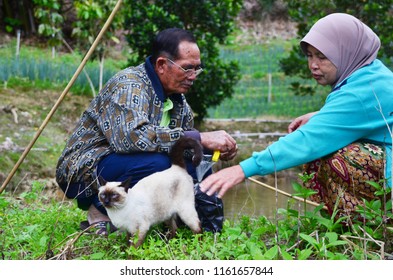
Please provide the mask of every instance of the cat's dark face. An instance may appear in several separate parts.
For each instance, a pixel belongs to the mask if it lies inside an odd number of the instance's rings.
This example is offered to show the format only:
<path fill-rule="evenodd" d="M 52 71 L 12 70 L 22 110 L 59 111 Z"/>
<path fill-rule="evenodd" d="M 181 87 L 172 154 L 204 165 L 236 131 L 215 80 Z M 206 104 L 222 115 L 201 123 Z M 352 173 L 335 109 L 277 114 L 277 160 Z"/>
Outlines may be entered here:
<path fill-rule="evenodd" d="M 107 182 L 106 185 L 100 187 L 99 190 L 98 197 L 101 202 L 105 208 L 120 208 L 124 205 L 126 198 L 127 194 L 125 191 L 124 187 L 119 186 L 121 185 L 121 184 L 117 182 Z"/>

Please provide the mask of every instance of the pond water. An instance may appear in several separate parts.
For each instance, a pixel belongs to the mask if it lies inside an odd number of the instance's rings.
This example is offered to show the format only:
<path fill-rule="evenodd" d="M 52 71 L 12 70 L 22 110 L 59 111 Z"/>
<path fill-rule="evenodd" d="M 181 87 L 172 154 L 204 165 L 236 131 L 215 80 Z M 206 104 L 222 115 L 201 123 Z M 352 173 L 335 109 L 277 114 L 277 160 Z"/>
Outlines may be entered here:
<path fill-rule="evenodd" d="M 259 151 L 264 149 L 270 144 L 286 134 L 290 120 L 236 119 L 208 119 L 205 123 L 205 131 L 211 131 L 223 129 L 229 133 L 236 139 L 239 148 L 238 155 L 249 155 L 254 151 Z M 243 183 L 238 185 L 227 191 L 223 198 L 224 204 L 224 214 L 226 219 L 235 220 L 244 215 L 252 217 L 265 216 L 269 218 L 274 218 L 277 208 L 286 208 L 289 197 L 278 193 L 276 200 L 276 192 L 272 190 L 248 180 Z M 277 179 L 272 175 L 261 177 L 262 182 L 274 188 L 275 187 L 287 193 L 292 194 L 293 192 L 292 182 L 297 181 L 297 174 L 301 172 L 301 168 L 297 167 L 282 171 L 277 173 Z M 232 165 L 236 163 L 218 161 L 217 165 L 212 168 L 216 171 Z"/>
<path fill-rule="evenodd" d="M 236 220 L 240 218 L 244 215 L 251 217 L 265 216 L 270 219 L 274 218 L 278 208 L 286 208 L 289 198 L 282 194 L 270 189 L 248 180 L 238 185 L 227 191 L 223 198 L 224 204 L 224 215 L 226 219 L 232 220 Z M 272 176 L 263 177 L 263 183 L 275 188 L 276 187 L 280 190 L 290 194 L 293 193 L 292 183 L 296 181 L 297 178 L 295 172 L 291 173 L 287 173 L 285 176 L 281 176 L 276 179 Z"/>

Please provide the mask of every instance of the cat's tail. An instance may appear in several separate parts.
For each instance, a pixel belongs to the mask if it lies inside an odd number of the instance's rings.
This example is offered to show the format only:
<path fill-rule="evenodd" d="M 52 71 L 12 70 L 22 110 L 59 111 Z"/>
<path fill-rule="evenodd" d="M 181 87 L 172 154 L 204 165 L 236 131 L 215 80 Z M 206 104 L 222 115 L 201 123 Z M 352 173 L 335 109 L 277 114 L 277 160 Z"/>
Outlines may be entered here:
<path fill-rule="evenodd" d="M 194 151 L 194 155 L 192 161 L 192 162 L 194 166 L 198 166 L 200 163 L 203 157 L 203 148 L 200 142 L 200 141 L 194 139 L 189 137 L 181 137 L 174 145 L 169 155 L 173 164 L 177 165 L 183 168 L 187 168 L 186 167 L 184 160 L 184 150 L 189 149 L 193 149 Z"/>

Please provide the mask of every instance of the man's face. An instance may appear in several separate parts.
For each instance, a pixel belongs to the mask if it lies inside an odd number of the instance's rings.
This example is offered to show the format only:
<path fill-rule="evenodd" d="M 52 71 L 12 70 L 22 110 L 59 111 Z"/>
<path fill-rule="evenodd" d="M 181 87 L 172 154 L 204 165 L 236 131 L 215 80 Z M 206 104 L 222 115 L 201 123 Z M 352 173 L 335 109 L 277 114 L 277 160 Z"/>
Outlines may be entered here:
<path fill-rule="evenodd" d="M 170 95 L 174 93 L 184 93 L 188 92 L 197 76 L 195 70 L 199 69 L 201 65 L 200 55 L 200 51 L 197 44 L 189 42 L 181 42 L 179 46 L 179 58 L 175 60 L 172 60 L 165 57 L 158 57 L 156 65 L 156 71 L 158 75 L 163 86 L 164 90 L 167 95 Z"/>

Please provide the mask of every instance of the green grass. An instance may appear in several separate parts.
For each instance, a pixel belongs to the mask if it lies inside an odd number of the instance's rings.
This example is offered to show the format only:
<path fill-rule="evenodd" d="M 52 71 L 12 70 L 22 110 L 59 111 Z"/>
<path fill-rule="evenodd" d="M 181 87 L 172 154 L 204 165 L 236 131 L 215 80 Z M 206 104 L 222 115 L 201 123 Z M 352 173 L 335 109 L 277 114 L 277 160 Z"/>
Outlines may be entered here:
<path fill-rule="evenodd" d="M 311 211 L 301 204 L 290 202 L 286 209 L 277 209 L 277 217 L 271 221 L 262 216 L 258 217 L 241 216 L 237 221 L 225 220 L 222 232 L 215 234 L 206 232 L 194 236 L 188 228 L 180 228 L 176 237 L 168 240 L 163 227 L 159 225 L 153 227 L 141 247 L 137 248 L 127 246 L 125 233 L 115 232 L 106 237 L 83 233 L 79 228 L 79 222 L 85 218 L 85 213 L 76 207 L 75 203 L 68 200 L 61 202 L 51 196 L 46 183 L 37 181 L 32 184 L 31 190 L 27 190 L 16 196 L 6 192 L 0 198 L 0 259 L 7 260 L 68 259 L 93 260 L 229 260 L 295 260 L 309 259 L 324 260 L 341 259 L 345 260 L 368 259 L 383 259 L 392 248 L 391 239 L 391 228 L 381 224 L 372 226 L 355 222 L 352 227 L 346 227 L 339 221 L 327 216 L 317 208 Z M 382 249 L 378 246 L 381 242 L 385 242 Z M 363 235 L 361 229 L 365 230 L 368 235 Z M 382 234 L 388 228 L 389 234 Z M 301 207 L 304 214 L 299 213 Z"/>
<path fill-rule="evenodd" d="M 51 89 L 64 88 L 74 74 L 83 58 L 80 52 L 70 53 L 59 53 L 53 58 L 49 48 L 40 48 L 26 45 L 22 45 L 19 56 L 15 56 L 15 39 L 8 44 L 0 46 L 0 80 L 9 87 L 9 80 L 17 77 L 27 80 L 40 88 L 48 84 Z M 126 59 L 121 55 L 115 59 L 110 58 L 105 62 L 103 82 L 107 81 L 110 77 L 125 65 Z M 72 89 L 74 93 L 79 94 L 92 95 L 92 91 L 90 88 L 86 75 L 82 72 L 78 77 L 75 82 Z M 99 70 L 98 61 L 93 61 L 89 60 L 84 68 L 96 89 L 99 87 Z"/>

